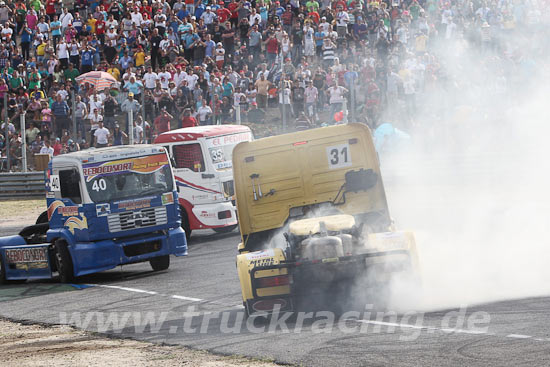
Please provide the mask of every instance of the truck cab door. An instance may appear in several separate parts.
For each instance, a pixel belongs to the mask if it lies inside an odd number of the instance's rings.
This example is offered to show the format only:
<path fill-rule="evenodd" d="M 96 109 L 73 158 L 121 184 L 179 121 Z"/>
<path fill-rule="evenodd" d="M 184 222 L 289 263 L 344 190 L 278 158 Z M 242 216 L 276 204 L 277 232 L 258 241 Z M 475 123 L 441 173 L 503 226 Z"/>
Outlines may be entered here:
<path fill-rule="evenodd" d="M 172 155 L 174 162 L 174 173 L 178 190 L 179 196 L 194 205 L 211 203 L 217 201 L 224 197 L 219 188 L 219 183 L 216 178 L 216 174 L 212 172 L 208 161 L 209 157 L 205 155 L 206 152 L 199 141 L 179 144 L 172 146 Z"/>
<path fill-rule="evenodd" d="M 48 213 L 50 229 L 57 229 L 66 228 L 75 236 L 75 240 L 82 239 L 87 239 L 87 234 L 88 227 L 83 205 L 83 195 L 86 191 L 78 167 L 71 165 L 62 165 L 53 167 L 49 180 L 50 196 L 48 199 Z M 78 233 L 74 232 L 76 228 L 80 231 Z"/>

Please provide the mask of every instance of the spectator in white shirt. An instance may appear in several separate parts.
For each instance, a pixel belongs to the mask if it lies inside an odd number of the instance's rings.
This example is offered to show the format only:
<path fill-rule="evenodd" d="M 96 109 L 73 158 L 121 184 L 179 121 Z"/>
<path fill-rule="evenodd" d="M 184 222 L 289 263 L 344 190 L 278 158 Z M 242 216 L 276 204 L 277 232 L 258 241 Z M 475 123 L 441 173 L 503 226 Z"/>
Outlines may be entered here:
<path fill-rule="evenodd" d="M 133 12 L 131 14 L 131 18 L 133 22 L 134 23 L 138 26 L 136 27 L 140 27 L 142 22 L 143 22 L 143 17 L 141 13 L 139 12 L 137 7 L 135 7 Z"/>
<path fill-rule="evenodd" d="M 99 126 L 97 130 L 95 130 L 94 135 L 96 139 L 95 146 L 97 148 L 106 147 L 108 144 L 110 135 L 110 131 L 106 128 L 103 126 L 103 122 L 99 120 Z"/>
<path fill-rule="evenodd" d="M 163 67 L 158 75 L 159 80 L 160 80 L 162 90 L 163 89 L 168 89 L 169 83 L 172 77 L 171 73 L 167 71 L 165 67 Z"/>
<path fill-rule="evenodd" d="M 43 147 L 40 150 L 40 154 L 47 154 L 52 158 L 54 153 L 54 149 L 51 147 L 50 142 L 49 140 L 46 140 Z"/>
<path fill-rule="evenodd" d="M 148 67 L 147 73 L 144 74 L 143 79 L 145 83 L 145 88 L 150 90 L 154 89 L 156 85 L 156 81 L 159 80 L 159 76 L 154 72 L 152 71 L 152 67 Z"/>
<path fill-rule="evenodd" d="M 212 111 L 210 107 L 206 104 L 204 104 L 197 110 L 197 114 L 199 118 L 199 121 L 200 125 L 209 125 L 210 123 L 210 116 L 212 115 Z"/>
<path fill-rule="evenodd" d="M 68 8 L 64 8 L 59 20 L 61 22 L 62 30 L 63 34 L 70 23 L 71 25 L 74 19 L 72 13 L 68 12 Z"/>
<path fill-rule="evenodd" d="M 213 23 L 216 18 L 217 18 L 216 14 L 213 13 L 210 6 L 207 6 L 205 12 L 203 12 L 200 18 L 203 19 L 204 23 L 207 27 L 210 27 Z"/>
<path fill-rule="evenodd" d="M 143 142 L 143 128 L 141 125 L 137 124 L 137 120 L 133 122 L 134 126 L 134 144 L 142 144 Z"/>

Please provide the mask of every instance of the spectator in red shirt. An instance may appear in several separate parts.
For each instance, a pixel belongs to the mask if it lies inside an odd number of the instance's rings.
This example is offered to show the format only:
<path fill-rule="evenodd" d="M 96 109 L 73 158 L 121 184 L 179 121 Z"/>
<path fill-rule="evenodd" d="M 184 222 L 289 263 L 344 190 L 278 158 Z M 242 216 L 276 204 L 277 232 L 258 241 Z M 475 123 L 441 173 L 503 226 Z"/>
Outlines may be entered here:
<path fill-rule="evenodd" d="M 193 127 L 198 125 L 197 120 L 192 116 L 191 115 L 191 110 L 187 108 L 188 109 L 185 109 L 183 113 L 182 124 L 182 128 Z"/>
<path fill-rule="evenodd" d="M 61 154 L 63 146 L 62 145 L 60 141 L 60 138 L 56 138 L 54 145 L 53 144 L 54 154 L 52 155 L 56 156 Z"/>
<path fill-rule="evenodd" d="M 228 4 L 227 8 L 231 13 L 230 20 L 233 27 L 236 27 L 238 23 L 238 9 L 239 5 L 235 0 L 231 0 L 230 4 Z"/>
<path fill-rule="evenodd" d="M 284 30 L 289 34 L 291 34 L 291 30 L 292 22 L 294 14 L 293 14 L 291 5 L 287 3 L 286 10 L 281 16 L 281 20 L 283 25 Z"/>
<path fill-rule="evenodd" d="M 269 64 L 272 65 L 275 61 L 277 57 L 279 49 L 279 43 L 274 33 L 271 33 L 268 40 L 266 42 L 267 59 Z"/>
<path fill-rule="evenodd" d="M 95 25 L 96 29 L 95 29 L 97 37 L 101 41 L 101 45 L 105 43 L 105 29 L 106 25 L 103 19 L 103 17 L 104 16 L 100 15 L 97 20 Z"/>
<path fill-rule="evenodd" d="M 46 13 L 52 20 L 53 18 L 53 16 L 56 15 L 55 4 L 56 4 L 56 0 L 47 0 L 46 3 Z"/>
<path fill-rule="evenodd" d="M 146 13 L 150 18 L 152 14 L 152 7 L 147 3 L 149 2 L 145 1 L 142 4 L 141 8 L 140 6 L 140 13 L 144 16 L 144 20 Z"/>
<path fill-rule="evenodd" d="M 224 7 L 223 6 L 223 1 L 219 3 L 221 7 L 216 11 L 218 18 L 218 20 L 220 24 L 224 24 L 231 16 L 232 15 L 231 11 Z"/>
<path fill-rule="evenodd" d="M 154 127 L 155 135 L 159 135 L 170 130 L 170 123 L 173 116 L 169 114 L 166 110 L 167 109 L 163 109 L 161 115 L 157 117 L 154 121 Z"/>

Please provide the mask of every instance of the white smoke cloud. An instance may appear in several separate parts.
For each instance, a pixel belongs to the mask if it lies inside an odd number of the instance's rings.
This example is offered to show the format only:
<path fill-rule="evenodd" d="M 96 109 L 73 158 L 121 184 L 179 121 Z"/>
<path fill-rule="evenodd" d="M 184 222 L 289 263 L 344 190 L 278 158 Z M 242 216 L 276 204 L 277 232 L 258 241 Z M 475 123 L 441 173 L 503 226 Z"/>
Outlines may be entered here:
<path fill-rule="evenodd" d="M 550 182 L 548 96 L 550 92 L 546 54 L 526 43 L 526 38 L 511 36 L 506 47 L 514 56 L 507 60 L 480 56 L 477 49 L 455 48 L 441 60 L 456 83 L 437 98 L 444 106 L 438 111 L 434 111 L 435 102 L 425 104 L 429 107 L 418 116 L 410 146 L 393 154 L 386 152 L 381 154 L 382 167 L 391 213 L 399 229 L 409 229 L 415 231 L 421 267 L 423 285 L 412 298 L 399 296 L 408 285 L 397 284 L 392 306 L 399 308 L 433 309 L 550 294 L 550 240 L 549 236 Z"/>

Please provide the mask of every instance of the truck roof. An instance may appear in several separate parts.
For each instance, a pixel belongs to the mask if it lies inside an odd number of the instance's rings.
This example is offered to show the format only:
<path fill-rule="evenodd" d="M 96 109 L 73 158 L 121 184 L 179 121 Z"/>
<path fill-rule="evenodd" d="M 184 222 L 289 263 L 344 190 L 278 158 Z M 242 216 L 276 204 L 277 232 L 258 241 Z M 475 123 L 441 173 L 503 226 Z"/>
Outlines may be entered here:
<path fill-rule="evenodd" d="M 147 155 L 163 152 L 164 150 L 155 145 L 147 144 L 129 146 L 129 145 L 116 146 L 94 149 L 89 149 L 65 154 L 53 157 L 53 162 L 71 161 L 90 162 L 98 162 Z"/>
<path fill-rule="evenodd" d="M 200 126 L 184 128 L 173 130 L 160 134 L 154 141 L 155 144 L 169 143 L 198 140 L 198 138 L 219 136 L 224 135 L 246 132 L 250 132 L 250 128 L 244 125 L 209 125 L 205 126 Z"/>

